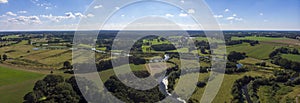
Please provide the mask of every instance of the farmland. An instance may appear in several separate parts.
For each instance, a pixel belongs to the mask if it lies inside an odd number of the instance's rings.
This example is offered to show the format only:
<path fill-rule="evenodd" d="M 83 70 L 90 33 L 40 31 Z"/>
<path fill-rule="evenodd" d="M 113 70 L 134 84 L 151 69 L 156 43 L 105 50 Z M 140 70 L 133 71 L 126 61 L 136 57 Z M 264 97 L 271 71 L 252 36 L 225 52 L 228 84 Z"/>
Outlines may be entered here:
<path fill-rule="evenodd" d="M 211 73 L 212 68 L 211 61 L 213 60 L 211 57 L 212 52 L 209 45 L 208 39 L 202 36 L 191 37 L 181 36 L 169 36 L 167 41 L 165 38 L 152 36 L 139 41 L 140 44 L 133 46 L 130 55 L 121 50 L 111 50 L 110 44 L 113 37 L 108 36 L 99 40 L 94 47 L 88 44 L 79 44 L 79 46 L 95 52 L 96 64 L 104 63 L 97 66 L 98 73 L 104 83 L 111 80 L 115 75 L 114 70 L 122 71 L 128 65 L 133 72 L 139 72 L 137 73 L 147 72 L 152 76 L 161 73 L 165 70 L 170 71 L 169 75 L 180 72 L 177 69 L 187 70 L 191 68 L 198 68 L 199 64 L 202 72 L 189 72 L 181 77 L 184 78 L 185 76 L 199 74 L 198 82 L 207 83 L 208 78 Z M 32 89 L 36 81 L 42 79 L 47 74 L 61 75 L 66 78 L 70 78 L 73 74 L 74 68 L 72 68 L 72 46 L 70 34 L 62 36 L 58 35 L 23 35 L 14 35 L 4 35 L 1 44 L 6 46 L 0 47 L 1 64 L 8 67 L 0 67 L 0 91 L 6 90 L 7 92 L 0 92 L 0 100 L 6 102 L 22 102 L 22 97 Z M 227 102 L 232 102 L 236 95 L 232 92 L 238 80 L 247 76 L 265 78 L 273 78 L 269 81 L 278 85 L 278 89 L 274 95 L 270 95 L 272 86 L 268 85 L 263 85 L 258 88 L 257 93 L 260 101 L 265 102 L 274 101 L 285 102 L 288 100 L 295 100 L 298 94 L 299 85 L 290 86 L 285 82 L 272 81 L 275 78 L 281 78 L 273 72 L 280 71 L 284 71 L 287 69 L 280 64 L 275 64 L 274 60 L 279 57 L 296 62 L 300 61 L 300 57 L 296 50 L 300 50 L 299 40 L 283 37 L 267 37 L 263 36 L 257 37 L 252 35 L 243 37 L 231 36 L 225 43 L 232 41 L 238 43 L 226 45 L 227 56 L 233 52 L 240 53 L 244 58 L 239 59 L 232 61 L 227 61 L 229 66 L 226 68 L 223 82 L 216 96 L 213 101 L 214 103 Z M 118 56 L 112 58 L 111 54 L 122 57 L 129 57 L 129 64 L 122 64 L 117 67 L 111 67 L 110 61 L 114 59 L 118 59 Z M 199 102 L 205 90 L 205 84 L 204 87 L 197 87 L 190 99 Z M 198 55 L 196 57 L 199 61 L 184 59 L 180 59 L 178 53 Z M 280 48 L 286 48 L 291 51 L 280 53 L 276 56 L 270 58 L 270 54 Z M 180 78 L 171 77 L 169 87 L 176 87 L 176 84 Z M 191 43 L 195 43 L 196 48 L 191 48 L 185 47 Z M 193 85 L 190 81 L 185 81 L 184 86 Z M 213 38 L 212 40 L 221 43 L 220 40 Z M 237 64 L 241 64 L 242 67 L 238 69 Z M 295 72 L 293 79 L 298 77 Z M 292 80 L 292 77 L 288 77 L 288 81 Z M 166 55 L 171 57 L 165 60 Z M 188 63 L 188 65 L 183 65 L 180 63 Z M 293 67 L 298 66 L 295 62 Z M 8 57 L 4 59 L 4 54 Z M 117 61 L 122 63 L 125 61 Z M 242 93 L 242 97 L 246 96 Z M 88 57 L 83 58 L 88 59 Z"/>
<path fill-rule="evenodd" d="M 284 54 L 280 56 L 283 56 L 281 57 L 288 59 L 292 61 L 300 61 L 300 56 L 298 55 L 288 54 Z"/>
<path fill-rule="evenodd" d="M 12 69 L 13 68 L 0 67 L 0 92 L 0 101 L 3 102 L 22 102 L 23 96 L 32 89 L 36 80 L 41 79 L 44 75 L 44 74 L 29 72 L 24 71 L 20 70 Z"/>

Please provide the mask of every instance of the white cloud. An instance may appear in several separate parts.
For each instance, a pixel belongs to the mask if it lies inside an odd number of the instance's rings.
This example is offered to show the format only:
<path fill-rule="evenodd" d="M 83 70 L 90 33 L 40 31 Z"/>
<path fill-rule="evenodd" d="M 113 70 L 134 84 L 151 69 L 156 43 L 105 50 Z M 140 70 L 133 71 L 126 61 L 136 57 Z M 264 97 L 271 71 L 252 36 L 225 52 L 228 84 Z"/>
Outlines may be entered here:
<path fill-rule="evenodd" d="M 265 15 L 263 13 L 259 13 L 260 17 L 261 16 Z"/>
<path fill-rule="evenodd" d="M 94 9 L 102 8 L 104 6 L 100 5 L 96 5 L 95 7 L 94 5 Z"/>
<path fill-rule="evenodd" d="M 76 19 L 76 17 L 82 18 L 80 17 L 87 17 L 81 14 L 82 13 L 77 13 L 73 14 L 72 12 L 67 12 L 67 14 L 66 12 L 64 16 L 53 16 L 52 14 L 48 15 L 40 15 L 40 17 L 48 19 L 55 22 L 60 22 L 62 20 L 72 19 Z"/>
<path fill-rule="evenodd" d="M 65 16 L 54 16 L 51 14 L 49 15 L 40 15 L 40 17 L 45 18 L 46 18 L 52 21 L 59 22 L 62 20 L 67 19 L 67 17 Z"/>
<path fill-rule="evenodd" d="M 223 15 L 214 15 L 215 18 L 223 18 Z"/>
<path fill-rule="evenodd" d="M 119 10 L 121 8 L 119 7 L 115 7 L 116 10 Z"/>
<path fill-rule="evenodd" d="M 174 17 L 174 15 L 170 14 L 165 14 L 166 17 Z"/>
<path fill-rule="evenodd" d="M 38 18 L 40 17 L 34 16 L 18 16 L 20 17 L 8 19 L 8 23 L 9 22 L 20 24 L 41 24 L 42 23 L 40 19 Z"/>
<path fill-rule="evenodd" d="M 77 12 L 79 13 L 74 13 L 75 16 L 81 18 L 86 18 L 88 16 L 82 15 L 84 14 Z"/>
<path fill-rule="evenodd" d="M 27 13 L 27 11 L 18 11 L 17 13 L 23 14 Z"/>
<path fill-rule="evenodd" d="M 0 0 L 0 3 L 8 3 L 8 0 Z"/>
<path fill-rule="evenodd" d="M 236 18 L 234 17 L 227 17 L 226 20 L 234 20 Z"/>
<path fill-rule="evenodd" d="M 40 17 L 48 19 L 55 22 L 59 22 L 63 20 L 73 19 L 80 18 L 94 17 L 94 15 L 93 14 L 89 14 L 85 15 L 79 12 L 75 13 L 70 12 L 66 12 L 68 13 L 64 13 L 66 14 L 62 16 L 53 16 L 52 14 L 48 15 L 40 15 Z"/>
<path fill-rule="evenodd" d="M 225 12 L 229 12 L 230 10 L 226 8 L 224 11 Z"/>
<path fill-rule="evenodd" d="M 125 17 L 125 15 L 121 15 L 121 17 Z"/>
<path fill-rule="evenodd" d="M 56 5 L 52 5 L 49 1 L 43 0 L 30 0 L 31 2 L 37 6 L 45 8 L 46 10 L 51 9 L 54 7 L 56 8 L 57 6 Z"/>
<path fill-rule="evenodd" d="M 231 21 L 231 23 L 234 21 L 243 21 L 244 19 L 243 18 L 239 18 L 234 16 L 229 16 L 231 17 L 228 17 L 225 19 Z"/>
<path fill-rule="evenodd" d="M 232 15 L 235 17 L 238 15 L 234 14 Z"/>
<path fill-rule="evenodd" d="M 75 15 L 74 16 L 72 12 L 68 12 L 66 13 L 65 14 L 67 18 L 71 18 L 75 19 L 76 18 Z"/>
<path fill-rule="evenodd" d="M 194 14 L 195 12 L 195 10 L 193 9 L 188 9 L 188 13 L 190 14 Z"/>
<path fill-rule="evenodd" d="M 235 18 L 236 21 L 243 21 L 243 18 Z"/>
<path fill-rule="evenodd" d="M 181 4 L 182 3 L 186 2 L 184 0 L 180 0 Z"/>
<path fill-rule="evenodd" d="M 94 17 L 94 15 L 90 13 L 86 15 L 88 16 L 86 17 Z"/>
<path fill-rule="evenodd" d="M 14 13 L 9 11 L 10 12 L 6 12 L 6 15 L 11 16 L 16 16 L 18 15 Z"/>
<path fill-rule="evenodd" d="M 45 7 L 46 10 L 51 9 L 53 8 L 51 7 Z"/>
<path fill-rule="evenodd" d="M 181 13 L 180 13 L 179 16 L 181 17 L 185 17 L 189 14 Z"/>

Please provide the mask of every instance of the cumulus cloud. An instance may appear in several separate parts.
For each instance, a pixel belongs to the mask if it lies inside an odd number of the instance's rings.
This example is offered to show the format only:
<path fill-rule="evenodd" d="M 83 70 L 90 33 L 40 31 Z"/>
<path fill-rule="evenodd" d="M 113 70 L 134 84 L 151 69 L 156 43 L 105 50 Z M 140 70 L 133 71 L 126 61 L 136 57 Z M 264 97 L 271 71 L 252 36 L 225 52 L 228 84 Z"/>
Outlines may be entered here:
<path fill-rule="evenodd" d="M 195 12 L 195 10 L 193 9 L 188 9 L 188 13 L 190 14 L 194 14 Z"/>
<path fill-rule="evenodd" d="M 238 15 L 234 14 L 232 15 L 235 17 Z"/>
<path fill-rule="evenodd" d="M 166 17 L 174 17 L 174 15 L 170 14 L 165 14 Z"/>
<path fill-rule="evenodd" d="M 23 14 L 27 13 L 27 11 L 18 11 L 17 13 Z"/>
<path fill-rule="evenodd" d="M 0 3 L 8 3 L 8 0 L 0 0 Z"/>
<path fill-rule="evenodd" d="M 72 12 L 68 12 L 64 14 L 67 16 L 65 17 L 75 19 L 76 18 L 75 15 L 74 16 Z"/>
<path fill-rule="evenodd" d="M 94 15 L 90 13 L 86 15 L 88 16 L 86 17 L 94 17 Z"/>
<path fill-rule="evenodd" d="M 94 5 L 94 9 L 102 8 L 104 6 L 100 5 L 96 5 L 95 7 Z"/>
<path fill-rule="evenodd" d="M 55 22 L 59 22 L 63 20 L 72 19 L 76 19 L 77 16 L 79 18 L 84 17 L 88 17 L 80 13 L 74 13 L 74 14 L 71 12 L 67 12 L 67 14 L 66 12 L 64 16 L 53 16 L 52 14 L 48 15 L 40 15 L 40 17 L 48 19 Z"/>
<path fill-rule="evenodd" d="M 18 15 L 14 13 L 9 11 L 10 12 L 6 12 L 6 15 L 11 16 L 16 16 Z"/>
<path fill-rule="evenodd" d="M 226 8 L 224 11 L 225 12 L 229 12 L 230 10 Z"/>
<path fill-rule="evenodd" d="M 231 17 L 227 17 L 226 20 L 233 21 L 243 21 L 243 18 L 239 18 L 235 16 L 229 16 Z"/>
<path fill-rule="evenodd" d="M 84 14 L 77 12 L 79 13 L 74 13 L 75 16 L 81 18 L 86 18 L 88 16 L 82 15 Z"/>
<path fill-rule="evenodd" d="M 214 15 L 215 18 L 223 18 L 223 15 Z"/>
<path fill-rule="evenodd" d="M 235 18 L 236 21 L 243 21 L 243 18 Z"/>
<path fill-rule="evenodd" d="M 226 20 L 234 20 L 236 18 L 234 17 L 227 17 Z"/>
<path fill-rule="evenodd" d="M 37 16 L 19 16 L 15 18 L 8 19 L 8 22 L 16 23 L 21 24 L 41 24 L 41 21 L 39 17 Z"/>
<path fill-rule="evenodd" d="M 181 17 L 185 17 L 189 14 L 181 13 L 180 13 L 179 16 Z"/>

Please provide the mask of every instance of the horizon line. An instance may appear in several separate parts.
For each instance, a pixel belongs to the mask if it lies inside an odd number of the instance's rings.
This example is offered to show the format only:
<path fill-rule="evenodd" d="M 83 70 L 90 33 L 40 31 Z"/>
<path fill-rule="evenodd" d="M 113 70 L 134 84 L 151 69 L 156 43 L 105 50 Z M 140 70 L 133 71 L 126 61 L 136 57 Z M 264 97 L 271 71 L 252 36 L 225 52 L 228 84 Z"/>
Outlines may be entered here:
<path fill-rule="evenodd" d="M 109 30 L 111 29 L 98 30 L 94 29 L 88 30 L 82 30 L 66 29 L 67 30 L 56 29 L 48 30 L 50 29 L 46 29 L 42 30 L 0 30 L 0 32 L 35 32 L 50 31 L 299 31 L 300 33 L 300 29 L 231 29 L 217 30 L 213 29 L 209 30 L 195 30 L 197 29 L 193 30 L 192 29 L 190 30 L 119 30 L 113 29 Z"/>

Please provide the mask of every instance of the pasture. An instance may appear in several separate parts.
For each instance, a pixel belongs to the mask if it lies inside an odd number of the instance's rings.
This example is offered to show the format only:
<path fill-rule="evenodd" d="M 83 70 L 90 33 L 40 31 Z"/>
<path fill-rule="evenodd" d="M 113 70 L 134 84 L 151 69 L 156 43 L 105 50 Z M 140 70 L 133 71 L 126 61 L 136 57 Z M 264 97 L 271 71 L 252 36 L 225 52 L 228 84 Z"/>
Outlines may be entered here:
<path fill-rule="evenodd" d="M 240 44 L 231 46 L 227 46 L 227 51 L 228 53 L 232 51 L 242 52 L 246 53 L 247 56 L 258 59 L 267 59 L 269 58 L 269 54 L 278 47 L 275 45 L 261 43 L 261 44 L 253 46 L 251 46 L 247 43 L 242 43 L 244 44 Z"/>
<path fill-rule="evenodd" d="M 19 103 L 23 101 L 23 96 L 30 91 L 31 91 L 36 81 L 43 78 L 44 76 L 44 74 L 42 74 L 30 72 L 18 70 L 4 67 L 0 67 L 0 92 L 0 101 L 4 103 L 12 102 L 17 103 Z"/>
<path fill-rule="evenodd" d="M 299 62 L 300 60 L 300 55 L 288 54 L 281 54 L 281 58 L 282 57 L 289 60 Z"/>
<path fill-rule="evenodd" d="M 245 37 L 232 37 L 231 40 L 253 40 L 262 41 L 266 41 L 281 40 L 285 40 L 288 38 L 279 38 L 267 37 L 263 37 L 251 36 L 247 36 Z"/>

